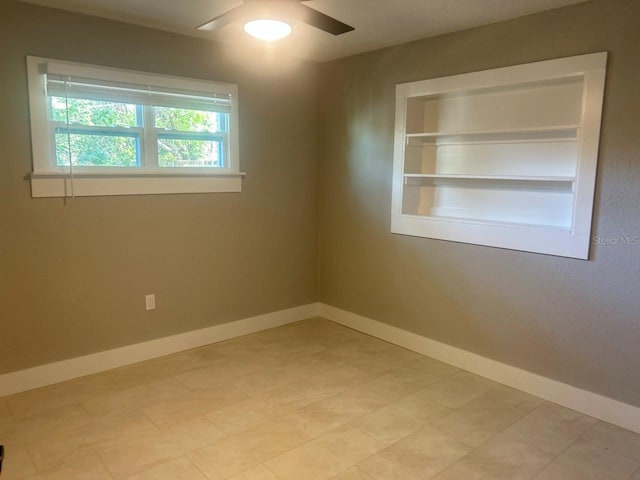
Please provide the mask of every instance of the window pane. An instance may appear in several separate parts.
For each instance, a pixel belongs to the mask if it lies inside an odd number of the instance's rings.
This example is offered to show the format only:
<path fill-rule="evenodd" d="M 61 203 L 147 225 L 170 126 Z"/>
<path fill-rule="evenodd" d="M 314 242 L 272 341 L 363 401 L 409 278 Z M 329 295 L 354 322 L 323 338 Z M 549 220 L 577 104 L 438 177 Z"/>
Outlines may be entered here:
<path fill-rule="evenodd" d="M 98 133 L 74 133 L 70 134 L 72 156 L 74 166 L 134 167 L 138 166 L 139 151 L 138 146 L 139 142 L 136 135 L 127 136 L 113 135 Z M 66 131 L 56 130 L 55 140 L 56 144 L 56 162 L 58 166 L 69 166 L 68 137 Z"/>
<path fill-rule="evenodd" d="M 91 126 L 134 127 L 138 125 L 137 105 L 111 102 L 70 98 L 68 99 L 69 111 L 69 123 Z M 64 97 L 51 97 L 51 109 L 53 121 L 66 122 L 66 103 Z"/>
<path fill-rule="evenodd" d="M 163 129 L 172 130 L 198 132 L 218 132 L 227 131 L 228 119 L 228 113 L 222 113 L 175 108 L 165 107 L 154 107 L 155 127 Z"/>
<path fill-rule="evenodd" d="M 209 140 L 194 140 L 163 138 L 158 138 L 158 158 L 160 167 L 216 167 L 220 168 L 224 166 L 223 155 L 222 142 Z"/>

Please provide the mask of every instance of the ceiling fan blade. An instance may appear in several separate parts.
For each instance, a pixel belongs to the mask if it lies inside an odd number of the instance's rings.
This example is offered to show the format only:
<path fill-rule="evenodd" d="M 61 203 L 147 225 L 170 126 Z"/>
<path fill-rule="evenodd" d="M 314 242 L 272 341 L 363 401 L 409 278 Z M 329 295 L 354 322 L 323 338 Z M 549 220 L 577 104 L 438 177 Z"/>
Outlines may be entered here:
<path fill-rule="evenodd" d="M 243 4 L 228 11 L 201 25 L 196 28 L 198 30 L 203 30 L 210 31 L 217 30 L 230 24 L 240 20 L 245 16 L 246 12 L 246 6 L 247 5 Z"/>
<path fill-rule="evenodd" d="M 335 35 L 339 35 L 351 31 L 355 30 L 355 28 L 337 20 L 319 11 L 299 3 L 294 6 L 292 13 L 296 18 L 296 19 L 319 29 Z"/>

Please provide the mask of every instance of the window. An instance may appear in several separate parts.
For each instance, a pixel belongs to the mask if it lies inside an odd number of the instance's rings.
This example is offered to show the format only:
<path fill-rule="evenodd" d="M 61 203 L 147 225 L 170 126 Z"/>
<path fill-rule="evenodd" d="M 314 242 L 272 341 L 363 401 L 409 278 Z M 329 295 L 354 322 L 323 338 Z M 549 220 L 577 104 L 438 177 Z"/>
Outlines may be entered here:
<path fill-rule="evenodd" d="M 142 73 L 32 57 L 27 58 L 28 67 L 34 168 L 31 181 L 33 197 L 240 191 L 242 175 L 239 170 L 238 151 L 237 87 L 233 85 Z"/>

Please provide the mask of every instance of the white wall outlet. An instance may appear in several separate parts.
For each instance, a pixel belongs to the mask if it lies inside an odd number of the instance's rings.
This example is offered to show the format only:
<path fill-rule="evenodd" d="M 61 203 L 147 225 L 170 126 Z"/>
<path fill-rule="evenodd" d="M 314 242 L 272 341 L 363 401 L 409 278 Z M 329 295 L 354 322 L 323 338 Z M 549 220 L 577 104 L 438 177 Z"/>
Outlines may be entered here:
<path fill-rule="evenodd" d="M 147 294 L 149 295 L 145 295 L 145 302 L 146 310 L 152 310 L 156 308 L 155 295 L 156 294 Z"/>

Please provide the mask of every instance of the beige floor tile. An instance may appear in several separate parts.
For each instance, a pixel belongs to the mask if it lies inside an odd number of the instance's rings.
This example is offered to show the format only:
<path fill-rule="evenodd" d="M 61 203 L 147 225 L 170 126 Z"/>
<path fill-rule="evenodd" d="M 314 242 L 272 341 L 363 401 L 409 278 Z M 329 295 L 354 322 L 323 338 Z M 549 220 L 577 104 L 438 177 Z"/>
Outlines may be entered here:
<path fill-rule="evenodd" d="M 524 412 L 529 413 L 541 406 L 549 403 L 542 399 L 514 389 L 500 384 L 497 388 L 493 388 L 479 398 L 488 403 L 489 404 L 496 404 L 503 405 L 515 408 Z"/>
<path fill-rule="evenodd" d="M 432 375 L 411 367 L 401 367 L 382 376 L 366 382 L 356 388 L 368 389 L 380 399 L 383 403 L 390 403 L 397 400 L 402 397 L 416 392 L 430 385 L 439 381 L 439 377 Z"/>
<path fill-rule="evenodd" d="M 0 399 L 0 441 L 8 448 L 3 479 L 36 480 L 163 480 L 409 480 L 500 479 L 575 480 L 640 480 L 640 436 L 385 342 L 323 319 L 315 318 L 235 339 Z"/>
<path fill-rule="evenodd" d="M 310 404 L 316 400 L 312 397 L 305 396 L 303 392 L 294 389 L 289 387 L 285 387 L 270 391 L 256 398 L 256 400 L 266 405 L 271 416 L 279 417 Z"/>
<path fill-rule="evenodd" d="M 0 423 L 6 422 L 14 420 L 14 418 L 11 413 L 7 402 L 4 398 L 0 398 Z"/>
<path fill-rule="evenodd" d="M 505 386 L 484 377 L 466 371 L 462 371 L 453 375 L 451 378 L 457 381 L 461 381 L 485 390 L 486 393 L 492 390 L 500 390 Z"/>
<path fill-rule="evenodd" d="M 380 379 L 366 382 L 325 399 L 307 406 L 288 414 L 284 418 L 302 431 L 314 438 L 334 429 L 344 425 L 355 419 L 382 407 L 402 395 L 402 390 L 394 391 L 392 386 L 400 383 L 395 379 L 391 380 L 380 378 Z"/>
<path fill-rule="evenodd" d="M 258 334 L 254 334 L 243 337 L 222 342 L 216 345 L 216 351 L 226 357 L 235 359 L 240 358 L 255 358 L 264 353 L 269 353 L 274 346 L 259 338 Z"/>
<path fill-rule="evenodd" d="M 440 377 L 446 377 L 461 372 L 461 370 L 448 364 L 439 361 L 428 357 L 422 357 L 415 362 L 411 364 L 412 367 L 420 369 L 430 374 Z"/>
<path fill-rule="evenodd" d="M 211 413 L 246 399 L 246 395 L 235 387 L 228 385 L 220 386 L 202 390 L 190 391 L 183 395 L 168 399 L 150 403 L 143 407 L 144 413 L 150 418 L 153 423 L 162 428 L 186 421 L 190 419 Z"/>
<path fill-rule="evenodd" d="M 97 453 L 103 450 L 115 447 L 125 441 L 132 440 L 148 433 L 157 431 L 157 427 L 140 411 L 129 412 L 107 415 L 76 428 L 50 437 L 32 442 L 27 446 L 36 465 L 40 469 L 51 468 L 55 466 Z"/>
<path fill-rule="evenodd" d="M 449 414 L 452 410 L 439 404 L 426 400 L 423 396 L 412 394 L 358 419 L 353 422 L 356 427 L 378 440 L 388 445 L 396 442 L 420 429 L 427 424 Z"/>
<path fill-rule="evenodd" d="M 339 342 L 335 344 L 328 345 L 322 350 L 312 355 L 309 355 L 309 357 L 318 359 L 318 361 L 332 367 L 343 365 L 354 362 L 354 357 L 360 360 L 367 354 L 363 352 L 354 351 L 353 337 L 346 342 Z M 317 340 L 326 342 L 326 338 Z"/>
<path fill-rule="evenodd" d="M 376 377 L 368 371 L 356 365 L 346 365 L 335 367 L 310 375 L 305 379 L 292 385 L 291 388 L 299 392 L 306 398 L 314 399 L 317 401 L 336 394 L 353 387 L 367 380 Z"/>
<path fill-rule="evenodd" d="M 377 343 L 371 343 L 370 337 L 363 337 L 335 346 L 330 347 L 316 355 L 316 360 L 325 367 L 332 368 L 350 366 L 357 366 L 361 371 L 363 375 L 371 377 L 378 376 L 414 362 L 420 355 L 387 343 L 383 348 L 379 348 Z M 375 338 L 372 342 L 381 342 Z"/>
<path fill-rule="evenodd" d="M 275 474 L 265 467 L 261 465 L 259 465 L 231 478 L 231 480 L 279 480 Z"/>
<path fill-rule="evenodd" d="M 267 462 L 266 466 L 275 473 L 281 480 L 325 480 L 353 466 L 360 461 L 372 455 L 382 449 L 384 445 L 355 428 L 349 426 L 329 432 L 321 437 L 303 445 Z"/>
<path fill-rule="evenodd" d="M 14 446 L 9 444 L 5 444 L 5 459 L 3 463 L 3 468 L 1 476 L 2 480 L 14 480 L 23 478 L 36 473 L 36 468 L 32 460 L 25 447 L 21 446 Z"/>
<path fill-rule="evenodd" d="M 266 423 L 254 428 L 219 441 L 214 445 L 193 452 L 187 456 L 208 478 L 212 479 L 232 477 L 286 452 L 307 441 L 308 437 L 291 425 L 281 420 Z"/>
<path fill-rule="evenodd" d="M 527 413 L 507 403 L 490 397 L 481 396 L 431 424 L 432 427 L 471 446 L 478 447 L 490 438 L 501 432 L 521 418 Z"/>
<path fill-rule="evenodd" d="M 20 393 L 6 398 L 13 415 L 17 418 L 23 418 L 73 404 L 79 403 L 83 400 L 96 397 L 117 391 L 117 387 L 107 374 L 98 374 Z"/>
<path fill-rule="evenodd" d="M 492 439 L 457 462 L 435 478 L 439 480 L 527 480 L 540 471 L 553 460 L 553 456 L 535 447 L 506 436 L 499 436 Z"/>
<path fill-rule="evenodd" d="M 94 455 L 80 459 L 76 461 L 68 463 L 59 467 L 41 472 L 40 475 L 47 480 L 113 480 L 103 464 L 98 457 Z"/>
<path fill-rule="evenodd" d="M 370 476 L 366 474 L 357 467 L 353 467 L 346 471 L 331 478 L 330 480 L 372 480 Z"/>
<path fill-rule="evenodd" d="M 206 415 L 206 417 L 210 420 L 227 435 L 234 435 L 268 422 L 276 420 L 276 418 L 270 414 L 270 408 L 266 405 L 253 399 L 250 399 Z"/>
<path fill-rule="evenodd" d="M 428 386 L 419 392 L 426 399 L 438 403 L 449 408 L 458 408 L 481 396 L 494 387 L 491 382 L 480 380 L 466 375 L 454 374 Z M 476 378 L 481 379 L 481 377 Z"/>
<path fill-rule="evenodd" d="M 89 413 L 94 416 L 99 416 L 122 410 L 141 408 L 152 403 L 164 400 L 173 399 L 190 393 L 189 389 L 172 378 L 169 378 L 122 390 L 83 401 L 82 404 Z"/>
<path fill-rule="evenodd" d="M 370 340 L 370 337 L 358 337 L 337 345 L 330 346 L 318 355 L 328 360 L 337 365 L 342 365 L 351 364 L 371 359 L 377 354 L 390 348 L 390 344 L 379 344 L 380 341 Z"/>
<path fill-rule="evenodd" d="M 411 364 L 422 358 L 421 355 L 404 349 L 399 347 L 393 346 L 392 348 L 378 352 L 372 352 L 368 357 L 361 361 L 355 363 L 360 365 L 372 375 L 379 375 Z"/>
<path fill-rule="evenodd" d="M 146 470 L 138 474 L 129 477 L 125 480 L 207 480 L 205 476 L 185 457 L 181 457 L 177 459 Z"/>
<path fill-rule="evenodd" d="M 457 440 L 429 427 L 425 427 L 359 464 L 359 468 L 376 480 L 425 480 L 431 478 L 464 456 L 470 451 L 471 447 Z"/>
<path fill-rule="evenodd" d="M 595 419 L 566 408 L 553 404 L 544 404 L 509 427 L 505 432 L 512 437 L 535 446 L 549 453 L 558 454 L 562 452 L 595 423 Z"/>
<path fill-rule="evenodd" d="M 229 383 L 250 396 L 256 396 L 275 389 L 284 387 L 293 383 L 301 381 L 308 376 L 308 371 L 304 368 L 295 364 L 287 364 L 265 369 L 261 371 L 237 378 L 229 382 Z"/>
<path fill-rule="evenodd" d="M 581 440 L 585 440 L 607 449 L 611 452 L 631 459 L 640 464 L 640 434 L 603 422 L 599 421 L 594 425 L 581 437 Z"/>
<path fill-rule="evenodd" d="M 316 319 L 318 320 L 301 326 L 306 328 L 307 335 L 309 335 L 319 343 L 329 347 L 348 342 L 357 339 L 361 339 L 365 338 L 369 339 L 378 340 L 372 337 L 323 319 Z"/>
<path fill-rule="evenodd" d="M 212 422 L 205 418 L 201 417 L 178 424 L 166 429 L 160 431 L 173 441 L 178 443 L 184 452 L 189 452 L 211 445 L 228 437 Z"/>
<path fill-rule="evenodd" d="M 352 336 L 348 341 L 340 345 L 339 346 L 344 353 L 345 358 L 349 357 L 349 351 L 358 351 L 365 355 L 370 354 L 376 354 L 394 349 L 398 349 L 405 350 L 394 345 L 374 337 L 352 331 Z M 334 348 L 334 346 L 328 348 Z"/>
<path fill-rule="evenodd" d="M 222 360 L 226 356 L 216 353 L 210 348 L 204 347 L 157 358 L 116 369 L 109 372 L 109 376 L 116 385 L 121 388 L 129 388 L 156 381 L 176 375 L 187 371 L 212 365 L 217 361 Z"/>
<path fill-rule="evenodd" d="M 235 379 L 255 373 L 264 368 L 262 364 L 249 356 L 232 356 L 219 361 L 210 366 L 191 370 L 174 376 L 180 383 L 193 390 L 208 389 L 222 385 Z"/>
<path fill-rule="evenodd" d="M 293 390 L 288 387 L 281 387 L 258 396 L 244 400 L 207 415 L 205 416 L 212 421 L 224 432 L 229 435 L 239 433 L 248 429 L 275 419 L 312 403 L 310 399 L 303 397 L 301 393 Z"/>
<path fill-rule="evenodd" d="M 639 464 L 628 458 L 617 454 L 604 447 L 596 445 L 590 442 L 579 440 L 571 446 L 537 476 L 535 480 L 627 480 L 640 468 Z"/>
<path fill-rule="evenodd" d="M 224 438 L 224 434 L 212 423 L 205 419 L 196 419 L 170 428 L 146 434 L 132 440 L 123 442 L 117 446 L 100 452 L 99 456 L 115 479 L 125 478 L 179 457 L 206 445 L 212 445 Z"/>
<path fill-rule="evenodd" d="M 44 438 L 79 427 L 92 421 L 86 410 L 79 405 L 69 405 L 52 410 L 48 410 L 30 417 L 26 417 L 15 421 L 4 422 L 0 424 L 0 439 L 6 444 L 23 444 L 32 441 Z"/>

